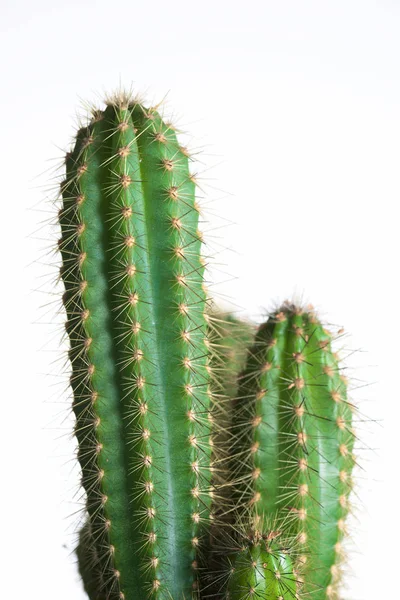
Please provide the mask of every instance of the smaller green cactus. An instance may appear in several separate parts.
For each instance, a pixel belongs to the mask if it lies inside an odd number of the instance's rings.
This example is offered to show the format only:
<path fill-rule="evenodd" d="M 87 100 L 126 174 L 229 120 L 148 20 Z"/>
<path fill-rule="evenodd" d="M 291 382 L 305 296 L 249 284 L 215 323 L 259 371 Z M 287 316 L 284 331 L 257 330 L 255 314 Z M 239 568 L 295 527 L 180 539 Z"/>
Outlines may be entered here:
<path fill-rule="evenodd" d="M 244 371 L 235 408 L 233 432 L 232 477 L 235 481 L 235 500 L 238 513 L 254 510 L 265 518 L 277 518 L 285 521 L 286 532 L 296 537 L 301 549 L 296 567 L 304 577 L 304 593 L 317 600 L 337 597 L 342 551 L 341 543 L 345 534 L 345 519 L 349 511 L 349 495 L 352 484 L 351 474 L 354 463 L 353 448 L 355 436 L 352 427 L 353 406 L 348 402 L 346 380 L 337 356 L 332 349 L 332 337 L 311 310 L 285 303 L 259 328 Z"/>
<path fill-rule="evenodd" d="M 281 534 L 278 530 L 262 534 L 257 530 L 244 540 L 241 548 L 229 558 L 231 563 L 226 594 L 226 600 L 249 600 L 253 599 L 272 600 L 291 600 L 297 597 L 298 586 L 290 553 L 279 541 Z"/>

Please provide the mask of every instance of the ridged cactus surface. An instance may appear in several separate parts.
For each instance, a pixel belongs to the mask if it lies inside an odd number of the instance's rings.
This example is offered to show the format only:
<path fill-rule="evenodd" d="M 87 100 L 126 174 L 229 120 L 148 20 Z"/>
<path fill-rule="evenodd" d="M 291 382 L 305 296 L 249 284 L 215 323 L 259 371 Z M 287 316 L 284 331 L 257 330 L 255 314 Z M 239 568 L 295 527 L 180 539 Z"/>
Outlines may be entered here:
<path fill-rule="evenodd" d="M 122 95 L 111 100 L 104 111 L 95 111 L 89 125 L 79 130 L 73 151 L 66 158 L 66 179 L 62 186 L 63 205 L 60 211 L 62 272 L 65 288 L 64 300 L 71 350 L 73 401 L 83 485 L 86 491 L 88 522 L 81 537 L 81 570 L 91 565 L 88 582 L 91 599 L 109 598 L 141 600 L 151 595 L 157 598 L 189 599 L 196 593 L 198 552 L 207 537 L 210 504 L 209 381 L 207 350 L 206 294 L 203 288 L 203 263 L 200 256 L 201 236 L 198 230 L 199 213 L 195 200 L 195 178 L 190 174 L 187 151 L 179 145 L 174 131 L 156 111 Z"/>
<path fill-rule="evenodd" d="M 297 584 L 292 561 L 288 553 L 275 540 L 276 532 L 270 532 L 262 536 L 251 536 L 235 554 L 231 556 L 231 565 L 228 580 L 226 596 L 226 600 L 250 600 L 254 599 L 271 600 L 292 600 L 297 598 Z"/>
<path fill-rule="evenodd" d="M 267 322 L 259 328 L 244 371 L 235 408 L 233 435 L 232 479 L 236 481 L 235 501 L 238 512 L 252 511 L 266 518 L 275 519 L 285 527 L 287 532 L 296 536 L 301 551 L 296 567 L 304 579 L 303 595 L 317 600 L 336 597 L 342 550 L 341 543 L 345 530 L 345 519 L 349 509 L 348 498 L 351 487 L 351 474 L 354 461 L 353 453 L 352 406 L 347 399 L 346 382 L 337 358 L 331 347 L 331 335 L 323 327 L 313 312 L 286 303 L 271 316 Z"/>

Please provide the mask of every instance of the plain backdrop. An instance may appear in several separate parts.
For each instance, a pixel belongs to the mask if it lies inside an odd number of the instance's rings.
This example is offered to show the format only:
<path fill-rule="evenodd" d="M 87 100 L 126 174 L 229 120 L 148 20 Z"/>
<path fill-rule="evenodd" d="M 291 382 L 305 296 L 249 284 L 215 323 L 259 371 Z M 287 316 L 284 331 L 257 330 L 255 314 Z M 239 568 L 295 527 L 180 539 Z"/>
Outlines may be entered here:
<path fill-rule="evenodd" d="M 351 600 L 394 598 L 400 528 L 397 514 L 399 459 L 399 303 L 398 292 L 400 161 L 400 3 L 393 0 L 340 0 L 154 1 L 150 2 L 87 0 L 2 1 L 1 20 L 1 244 L 2 364 L 1 436 L 2 594 L 3 598 L 84 599 L 72 552 L 81 503 L 69 405 L 65 344 L 61 343 L 63 317 L 55 278 L 57 263 L 54 200 L 59 179 L 55 169 L 68 149 L 85 101 L 101 103 L 103 95 L 121 85 L 145 94 L 150 105 L 166 96 L 166 111 L 190 136 L 182 136 L 196 153 L 206 209 L 209 249 L 215 257 L 210 279 L 212 289 L 244 315 L 260 321 L 277 302 L 294 297 L 314 304 L 326 321 L 345 328 L 349 335 L 344 339 L 354 401 L 360 405 L 357 448 L 360 462 L 351 528 L 350 554 L 343 598 Z"/>

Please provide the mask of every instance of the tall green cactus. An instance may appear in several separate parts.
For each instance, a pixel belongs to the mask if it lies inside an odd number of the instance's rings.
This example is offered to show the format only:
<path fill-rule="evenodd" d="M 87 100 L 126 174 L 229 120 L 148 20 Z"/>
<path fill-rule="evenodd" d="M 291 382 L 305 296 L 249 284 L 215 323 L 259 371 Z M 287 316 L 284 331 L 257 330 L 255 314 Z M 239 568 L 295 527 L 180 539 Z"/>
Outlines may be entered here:
<path fill-rule="evenodd" d="M 242 377 L 235 409 L 233 433 L 233 477 L 237 482 L 235 499 L 238 512 L 251 510 L 264 517 L 284 521 L 287 533 L 296 535 L 301 551 L 296 567 L 304 578 L 303 594 L 317 600 L 336 597 L 342 541 L 345 529 L 345 518 L 349 509 L 348 498 L 351 487 L 351 473 L 354 462 L 353 452 L 352 405 L 347 401 L 346 384 L 337 359 L 331 348 L 331 337 L 313 313 L 286 303 L 271 316 L 267 323 L 259 328 Z"/>
<path fill-rule="evenodd" d="M 198 554 L 207 538 L 210 514 L 209 370 L 205 312 L 207 299 L 203 286 L 203 263 L 200 256 L 201 236 L 197 228 L 199 215 L 195 197 L 195 179 L 189 171 L 187 151 L 179 145 L 173 128 L 163 121 L 159 113 L 122 94 L 110 100 L 105 111 L 95 111 L 89 125 L 78 131 L 74 149 L 66 158 L 66 179 L 62 186 L 63 205 L 60 211 L 62 272 L 65 287 L 64 302 L 70 346 L 78 454 L 87 501 L 88 522 L 80 544 L 81 570 L 87 574 L 86 587 L 92 599 L 142 600 L 150 595 L 162 599 L 187 599 L 196 594 Z"/>

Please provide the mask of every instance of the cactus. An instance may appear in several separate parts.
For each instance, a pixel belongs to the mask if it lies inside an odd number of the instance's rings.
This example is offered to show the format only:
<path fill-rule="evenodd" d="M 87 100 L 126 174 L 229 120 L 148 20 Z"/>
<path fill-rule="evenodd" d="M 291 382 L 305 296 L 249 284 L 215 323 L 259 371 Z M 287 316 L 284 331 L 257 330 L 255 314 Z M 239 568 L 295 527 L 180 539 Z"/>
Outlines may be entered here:
<path fill-rule="evenodd" d="M 179 145 L 173 127 L 164 122 L 156 109 L 149 109 L 123 93 L 110 99 L 104 111 L 94 111 L 89 125 L 78 130 L 74 149 L 66 157 L 66 179 L 62 185 L 62 207 L 60 211 L 62 271 L 65 290 L 63 300 L 67 316 L 66 328 L 70 341 L 71 381 L 82 482 L 87 498 L 87 520 L 78 549 L 81 570 L 90 599 L 141 600 L 145 597 L 187 599 L 196 594 L 198 564 L 202 546 L 208 537 L 210 509 L 209 374 L 205 311 L 207 300 L 203 284 L 204 264 L 200 256 L 201 236 L 197 228 L 199 215 L 195 197 L 196 179 L 189 172 L 188 152 Z"/>
<path fill-rule="evenodd" d="M 236 481 L 235 500 L 238 513 L 251 510 L 266 518 L 276 518 L 285 524 L 286 533 L 296 535 L 301 550 L 296 567 L 304 579 L 303 593 L 317 600 L 336 598 L 342 552 L 341 544 L 345 531 L 345 518 L 349 509 L 348 497 L 351 487 L 351 473 L 354 462 L 353 449 L 352 406 L 347 400 L 346 381 L 341 372 L 337 357 L 332 351 L 330 334 L 323 327 L 313 312 L 286 303 L 279 309 L 259 328 L 243 374 L 235 407 L 233 434 L 233 477 Z"/>
<path fill-rule="evenodd" d="M 298 597 L 297 593 L 298 587 L 292 561 L 290 543 L 288 546 L 280 541 L 281 532 L 271 530 L 263 534 L 257 529 L 246 536 L 242 536 L 240 547 L 229 558 L 230 566 L 228 573 L 227 591 L 225 596 L 227 600 L 249 600 L 259 598 L 266 600 L 292 600 Z"/>
<path fill-rule="evenodd" d="M 332 337 L 312 311 L 286 302 L 259 328 L 254 340 L 253 326 L 226 313 L 211 311 L 203 282 L 205 264 L 201 256 L 202 236 L 198 230 L 199 210 L 195 197 L 196 177 L 189 172 L 189 153 L 179 145 L 174 127 L 164 121 L 159 112 L 122 92 L 110 98 L 104 111 L 93 110 L 89 124 L 78 131 L 72 151 L 66 156 L 66 177 L 61 186 L 62 205 L 59 216 L 66 330 L 70 343 L 71 382 L 82 483 L 86 498 L 85 517 L 76 551 L 80 575 L 90 600 L 184 600 L 206 598 L 284 600 L 311 597 L 315 600 L 337 600 L 354 462 L 353 407 L 347 398 L 347 384 L 338 358 L 332 349 Z"/>

